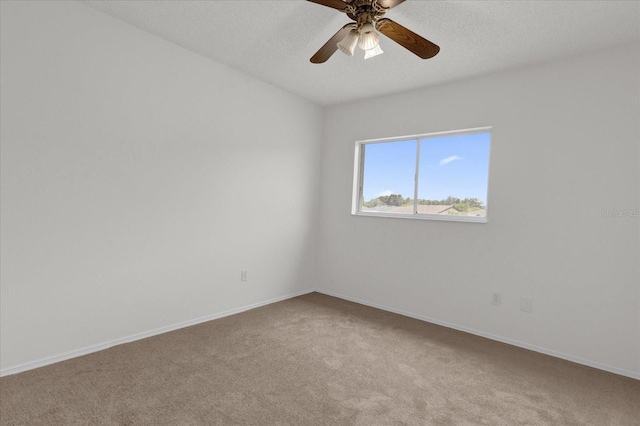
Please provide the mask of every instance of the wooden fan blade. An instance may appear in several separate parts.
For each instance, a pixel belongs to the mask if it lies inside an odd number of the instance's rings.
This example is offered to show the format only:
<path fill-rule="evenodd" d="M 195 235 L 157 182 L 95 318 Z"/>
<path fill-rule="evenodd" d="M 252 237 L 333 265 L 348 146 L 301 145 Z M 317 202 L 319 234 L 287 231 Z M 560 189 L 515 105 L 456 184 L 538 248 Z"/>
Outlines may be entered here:
<path fill-rule="evenodd" d="M 390 9 L 404 2 L 406 0 L 378 0 L 378 5 L 379 5 L 384 8 L 389 9 Z"/>
<path fill-rule="evenodd" d="M 440 48 L 436 45 L 397 23 L 387 18 L 382 18 L 377 23 L 377 28 L 380 32 L 393 40 L 423 59 L 428 59 L 438 54 Z"/>
<path fill-rule="evenodd" d="M 346 8 L 348 4 L 347 2 L 340 0 L 306 0 L 308 1 L 329 7 L 335 9 L 342 11 L 344 11 Z"/>
<path fill-rule="evenodd" d="M 344 26 L 311 57 L 310 61 L 317 64 L 326 62 L 338 49 L 337 44 L 348 34 L 351 29 L 355 27 L 355 23 L 351 23 Z"/>

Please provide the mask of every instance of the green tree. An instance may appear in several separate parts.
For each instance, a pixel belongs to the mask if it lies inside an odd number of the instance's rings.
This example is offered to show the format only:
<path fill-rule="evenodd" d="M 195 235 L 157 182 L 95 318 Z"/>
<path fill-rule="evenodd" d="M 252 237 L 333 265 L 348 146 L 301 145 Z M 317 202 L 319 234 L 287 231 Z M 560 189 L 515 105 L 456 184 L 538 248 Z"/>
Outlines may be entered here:
<path fill-rule="evenodd" d="M 456 210 L 462 213 L 467 213 L 470 209 L 471 207 L 469 203 L 467 202 L 460 202 L 453 205 Z"/>

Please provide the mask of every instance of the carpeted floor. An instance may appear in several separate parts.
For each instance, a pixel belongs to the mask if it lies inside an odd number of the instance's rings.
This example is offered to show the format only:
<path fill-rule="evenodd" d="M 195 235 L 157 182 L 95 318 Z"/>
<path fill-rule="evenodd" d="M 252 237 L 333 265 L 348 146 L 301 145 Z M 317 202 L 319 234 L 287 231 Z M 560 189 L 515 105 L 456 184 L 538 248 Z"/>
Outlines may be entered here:
<path fill-rule="evenodd" d="M 0 424 L 7 425 L 401 425 L 640 425 L 640 381 L 630 379 L 504 344 L 320 294 L 313 293 L 221 319 L 128 344 L 42 368 L 0 379 Z"/>

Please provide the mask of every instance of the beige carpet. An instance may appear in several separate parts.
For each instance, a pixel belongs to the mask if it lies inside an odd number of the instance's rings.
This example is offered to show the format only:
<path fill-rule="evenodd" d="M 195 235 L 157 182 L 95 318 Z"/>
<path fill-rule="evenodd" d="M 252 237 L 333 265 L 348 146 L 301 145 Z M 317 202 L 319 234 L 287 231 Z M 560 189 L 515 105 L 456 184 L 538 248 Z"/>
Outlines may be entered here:
<path fill-rule="evenodd" d="M 401 425 L 640 425 L 640 381 L 630 379 L 540 354 L 320 294 L 313 293 L 257 309 L 1 379 L 1 425 Z"/>

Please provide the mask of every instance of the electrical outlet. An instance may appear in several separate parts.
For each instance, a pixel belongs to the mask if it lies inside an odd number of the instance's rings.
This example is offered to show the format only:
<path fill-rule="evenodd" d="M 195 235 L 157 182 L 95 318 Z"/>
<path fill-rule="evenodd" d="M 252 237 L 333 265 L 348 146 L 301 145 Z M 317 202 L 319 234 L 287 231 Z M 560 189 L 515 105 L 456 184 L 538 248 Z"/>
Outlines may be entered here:
<path fill-rule="evenodd" d="M 522 296 L 520 302 L 520 310 L 524 312 L 531 313 L 532 311 L 532 298 L 528 296 Z"/>
<path fill-rule="evenodd" d="M 248 281 L 248 271 L 246 270 L 242 270 L 241 273 L 241 281 Z"/>
<path fill-rule="evenodd" d="M 500 306 L 501 304 L 501 293 L 495 292 L 492 293 L 491 303 L 496 306 Z"/>

